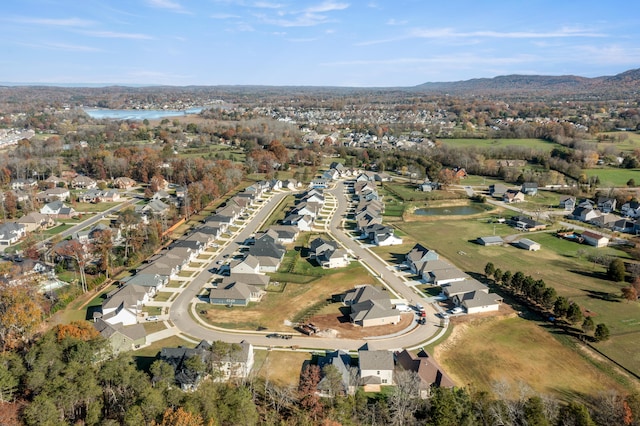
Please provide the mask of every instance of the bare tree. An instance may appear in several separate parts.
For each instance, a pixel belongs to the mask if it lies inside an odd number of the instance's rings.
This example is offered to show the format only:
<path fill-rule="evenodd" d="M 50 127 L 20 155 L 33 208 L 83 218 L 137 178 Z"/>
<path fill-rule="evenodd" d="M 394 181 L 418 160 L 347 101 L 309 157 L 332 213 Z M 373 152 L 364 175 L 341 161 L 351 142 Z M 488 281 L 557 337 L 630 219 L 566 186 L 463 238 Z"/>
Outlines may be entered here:
<path fill-rule="evenodd" d="M 396 385 L 388 400 L 389 409 L 393 420 L 392 425 L 408 425 L 415 424 L 416 420 L 414 414 L 418 406 L 420 399 L 420 386 L 421 380 L 416 372 L 407 370 L 395 371 L 394 380 Z"/>

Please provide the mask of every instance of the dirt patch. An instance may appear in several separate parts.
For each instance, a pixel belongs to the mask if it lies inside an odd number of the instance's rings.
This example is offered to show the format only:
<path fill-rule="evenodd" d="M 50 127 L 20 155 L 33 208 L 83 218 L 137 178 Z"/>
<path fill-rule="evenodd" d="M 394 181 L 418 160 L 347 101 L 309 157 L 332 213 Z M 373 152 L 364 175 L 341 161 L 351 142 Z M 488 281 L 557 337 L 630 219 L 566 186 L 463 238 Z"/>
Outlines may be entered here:
<path fill-rule="evenodd" d="M 358 339 L 366 337 L 383 336 L 399 332 L 407 328 L 415 319 L 414 313 L 406 313 L 401 315 L 399 324 L 369 327 L 363 327 L 352 324 L 347 317 L 341 316 L 334 314 L 317 315 L 311 318 L 310 322 L 317 326 L 321 331 L 321 335 L 341 338 L 354 339 Z"/>

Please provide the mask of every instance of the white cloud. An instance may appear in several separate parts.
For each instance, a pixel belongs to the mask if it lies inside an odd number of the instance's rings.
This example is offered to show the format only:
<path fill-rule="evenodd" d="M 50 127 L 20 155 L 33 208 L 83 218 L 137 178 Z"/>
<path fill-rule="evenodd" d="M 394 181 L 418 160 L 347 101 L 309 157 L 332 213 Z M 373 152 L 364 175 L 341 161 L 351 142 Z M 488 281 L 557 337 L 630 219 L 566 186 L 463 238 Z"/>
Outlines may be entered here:
<path fill-rule="evenodd" d="M 386 23 L 386 25 L 393 26 L 398 26 L 405 25 L 409 22 L 407 20 L 403 20 L 401 21 L 391 18 Z"/>
<path fill-rule="evenodd" d="M 81 45 L 77 45 L 61 43 L 56 43 L 50 42 L 52 43 L 43 43 L 43 47 L 58 50 L 73 52 L 98 52 L 103 50 L 94 47 Z"/>
<path fill-rule="evenodd" d="M 242 18 L 238 15 L 222 13 L 218 13 L 220 14 L 214 14 L 210 15 L 211 18 L 216 19 L 224 20 L 229 19 L 237 19 Z"/>
<path fill-rule="evenodd" d="M 273 3 L 261 1 L 259 2 L 255 2 L 252 6 L 256 8 L 271 9 L 280 9 L 284 7 L 284 5 L 279 3 Z"/>
<path fill-rule="evenodd" d="M 146 3 L 150 6 L 156 8 L 171 10 L 171 11 L 179 13 L 190 13 L 186 11 L 180 3 L 170 0 L 146 0 Z"/>
<path fill-rule="evenodd" d="M 16 18 L 9 18 L 5 20 L 18 23 L 20 23 L 49 26 L 74 27 L 88 27 L 96 24 L 94 21 L 84 19 L 76 18 L 53 19 L 47 18 L 36 18 L 18 17 Z"/>
<path fill-rule="evenodd" d="M 135 33 L 125 33 L 109 31 L 84 31 L 83 33 L 89 36 L 97 37 L 102 38 L 112 38 L 129 39 L 146 40 L 150 40 L 154 39 L 153 37 L 145 34 Z"/>
<path fill-rule="evenodd" d="M 326 1 L 318 5 L 309 7 L 305 11 L 305 13 L 321 13 L 339 10 L 343 10 L 349 7 L 349 3 L 339 3 L 328 1 Z"/>
<path fill-rule="evenodd" d="M 347 3 L 342 3 L 331 1 L 325 1 L 325 2 L 314 5 L 298 10 L 285 10 L 281 8 L 277 9 L 275 16 L 271 16 L 264 13 L 254 15 L 263 22 L 272 25 L 283 27 L 308 27 L 315 26 L 335 21 L 327 15 L 327 13 L 347 9 L 350 5 Z"/>

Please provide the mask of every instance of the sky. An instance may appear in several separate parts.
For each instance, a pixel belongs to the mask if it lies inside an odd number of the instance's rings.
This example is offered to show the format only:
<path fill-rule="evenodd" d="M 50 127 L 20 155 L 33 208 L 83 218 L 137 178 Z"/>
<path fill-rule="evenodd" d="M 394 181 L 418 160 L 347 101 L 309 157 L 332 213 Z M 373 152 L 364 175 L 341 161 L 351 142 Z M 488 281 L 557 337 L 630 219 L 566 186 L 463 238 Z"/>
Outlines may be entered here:
<path fill-rule="evenodd" d="M 312 0 L 3 0 L 0 18 L 0 82 L 27 83 L 90 84 L 232 85 L 406 87 L 429 82 L 455 81 L 511 74 L 576 75 L 591 77 L 616 74 L 640 66 L 640 17 L 635 0 L 527 0 Z"/>

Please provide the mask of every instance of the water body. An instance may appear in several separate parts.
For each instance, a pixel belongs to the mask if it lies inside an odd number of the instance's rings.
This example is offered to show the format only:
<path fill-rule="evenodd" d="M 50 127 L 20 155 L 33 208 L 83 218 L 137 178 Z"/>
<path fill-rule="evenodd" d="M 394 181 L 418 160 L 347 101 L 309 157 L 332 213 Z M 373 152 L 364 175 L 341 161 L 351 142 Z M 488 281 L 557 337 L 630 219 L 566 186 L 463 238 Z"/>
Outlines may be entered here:
<path fill-rule="evenodd" d="M 460 215 L 470 215 L 475 214 L 482 213 L 486 211 L 482 206 L 474 205 L 467 205 L 463 206 L 435 207 L 421 208 L 417 209 L 413 212 L 417 215 L 428 216 Z"/>
<path fill-rule="evenodd" d="M 183 110 L 130 110 L 110 109 L 84 108 L 84 111 L 91 117 L 95 119 L 131 120 L 137 121 L 141 121 L 145 119 L 151 120 L 172 117 L 177 117 L 192 114 L 198 114 L 204 109 L 200 107 Z"/>

